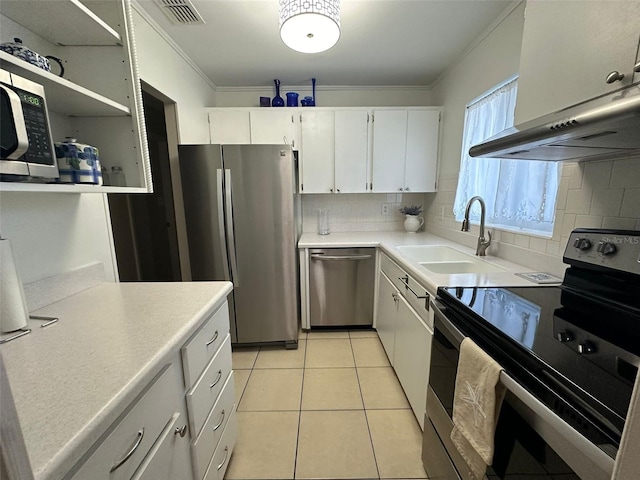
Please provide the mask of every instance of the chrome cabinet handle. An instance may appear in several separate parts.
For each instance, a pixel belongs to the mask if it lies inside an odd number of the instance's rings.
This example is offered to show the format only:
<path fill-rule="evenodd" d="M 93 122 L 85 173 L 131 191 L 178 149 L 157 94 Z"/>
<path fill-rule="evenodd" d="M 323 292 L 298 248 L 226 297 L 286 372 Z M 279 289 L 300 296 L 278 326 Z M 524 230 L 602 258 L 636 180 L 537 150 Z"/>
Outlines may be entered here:
<path fill-rule="evenodd" d="M 219 333 L 217 329 L 214 334 L 213 338 L 206 343 L 206 346 L 208 346 L 215 342 L 217 339 L 219 335 Z"/>
<path fill-rule="evenodd" d="M 221 380 L 222 376 L 222 370 L 219 370 L 217 376 L 217 377 L 213 384 L 210 385 L 210 388 L 213 388 Z"/>
<path fill-rule="evenodd" d="M 132 447 L 125 455 L 122 459 L 118 461 L 111 467 L 110 472 L 111 473 L 118 469 L 121 466 L 131 457 L 140 445 L 142 441 L 144 434 L 144 427 L 138 431 L 137 435 L 137 439 Z"/>
<path fill-rule="evenodd" d="M 186 435 L 187 427 L 187 425 L 186 424 L 181 427 L 176 427 L 174 431 L 174 435 L 178 435 L 182 438 Z"/>
<path fill-rule="evenodd" d="M 218 222 L 218 230 L 221 248 L 221 255 L 223 259 L 228 259 L 228 253 L 225 232 L 224 204 L 223 193 L 223 174 L 221 169 L 217 169 L 217 182 Z M 227 261 L 223 261 L 224 280 L 231 281 L 231 275 Z"/>
<path fill-rule="evenodd" d="M 236 249 L 234 227 L 234 223 L 232 201 L 232 191 L 231 172 L 229 169 L 225 169 L 225 183 L 227 187 L 226 192 L 226 204 L 227 214 L 226 218 L 227 222 L 228 242 L 229 255 L 230 259 L 232 280 L 235 288 L 239 287 L 239 277 L 238 273 Z"/>
<path fill-rule="evenodd" d="M 333 188 L 331 188 L 329 189 L 332 194 L 334 190 L 333 189 Z"/>
<path fill-rule="evenodd" d="M 607 75 L 606 79 L 606 83 L 611 84 L 617 81 L 619 81 L 623 80 L 625 76 L 624 74 L 617 71 L 612 71 Z"/>
<path fill-rule="evenodd" d="M 392 293 L 392 297 L 395 303 L 396 301 L 396 304 L 399 300 L 397 293 L 393 292 L 395 293 Z"/>
<path fill-rule="evenodd" d="M 225 446 L 225 456 L 221 464 L 218 465 L 217 468 L 219 470 L 223 467 L 226 462 L 226 461 L 228 457 L 228 446 Z"/>
<path fill-rule="evenodd" d="M 340 189 L 336 189 L 336 192 L 339 193 L 340 193 Z"/>
<path fill-rule="evenodd" d="M 409 187 L 407 187 L 406 186 L 405 191 L 410 191 Z"/>
<path fill-rule="evenodd" d="M 403 188 L 402 187 L 397 190 L 402 191 L 403 191 Z"/>
<path fill-rule="evenodd" d="M 639 73 L 640 73 L 640 62 L 638 62 L 634 65 L 633 70 L 634 72 Z"/>
<path fill-rule="evenodd" d="M 223 424 L 225 416 L 225 410 L 222 410 L 221 415 L 221 419 L 219 423 L 213 427 L 214 432 L 215 431 Z"/>
<path fill-rule="evenodd" d="M 413 293 L 416 298 L 429 300 L 429 294 L 425 292 L 425 293 L 424 297 L 418 294 L 409 286 L 408 281 L 408 275 L 403 277 L 398 277 L 398 279 L 402 282 L 406 289 L 407 289 Z"/>

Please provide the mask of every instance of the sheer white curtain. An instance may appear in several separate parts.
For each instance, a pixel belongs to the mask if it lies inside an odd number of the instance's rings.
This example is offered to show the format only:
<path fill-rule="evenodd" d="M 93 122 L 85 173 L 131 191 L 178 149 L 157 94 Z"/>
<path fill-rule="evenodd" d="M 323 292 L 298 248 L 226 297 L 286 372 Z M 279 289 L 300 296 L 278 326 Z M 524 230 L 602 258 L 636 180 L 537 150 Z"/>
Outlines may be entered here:
<path fill-rule="evenodd" d="M 518 80 L 514 79 L 495 89 L 467 106 L 459 177 L 454 206 L 455 219 L 459 221 L 463 219 L 468 199 L 479 194 L 485 201 L 487 209 L 486 216 L 486 224 L 506 230 L 535 233 L 548 236 L 552 234 L 559 177 L 559 164 L 553 162 L 473 158 L 468 155 L 470 147 L 513 125 Z M 479 203 L 475 202 L 471 210 L 470 218 L 478 222 L 480 215 Z"/>

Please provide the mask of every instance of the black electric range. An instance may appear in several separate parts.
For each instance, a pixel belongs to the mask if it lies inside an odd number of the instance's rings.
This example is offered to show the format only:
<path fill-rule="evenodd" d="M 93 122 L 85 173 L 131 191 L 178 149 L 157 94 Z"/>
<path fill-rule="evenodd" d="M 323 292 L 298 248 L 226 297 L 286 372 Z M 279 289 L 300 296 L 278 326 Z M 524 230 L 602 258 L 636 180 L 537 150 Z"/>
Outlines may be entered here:
<path fill-rule="evenodd" d="M 458 328 L 496 358 L 510 375 L 560 417 L 596 444 L 618 447 L 640 361 L 640 232 L 593 229 L 578 229 L 572 232 L 563 259 L 569 265 L 561 285 L 555 286 L 503 287 L 442 287 L 438 289 L 438 298 Z"/>

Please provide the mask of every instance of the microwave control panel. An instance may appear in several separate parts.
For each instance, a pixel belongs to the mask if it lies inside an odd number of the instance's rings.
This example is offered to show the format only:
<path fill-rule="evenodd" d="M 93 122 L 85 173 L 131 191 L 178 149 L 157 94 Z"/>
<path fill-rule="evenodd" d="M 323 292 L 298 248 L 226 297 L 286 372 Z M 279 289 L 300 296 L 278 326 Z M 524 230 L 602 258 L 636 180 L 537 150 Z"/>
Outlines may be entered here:
<path fill-rule="evenodd" d="M 29 145 L 27 152 L 23 156 L 23 160 L 32 163 L 47 165 L 53 164 L 52 158 L 54 154 L 50 139 L 51 138 L 48 125 L 45 107 L 44 98 L 36 94 L 14 87 L 13 90 L 20 96 Z"/>

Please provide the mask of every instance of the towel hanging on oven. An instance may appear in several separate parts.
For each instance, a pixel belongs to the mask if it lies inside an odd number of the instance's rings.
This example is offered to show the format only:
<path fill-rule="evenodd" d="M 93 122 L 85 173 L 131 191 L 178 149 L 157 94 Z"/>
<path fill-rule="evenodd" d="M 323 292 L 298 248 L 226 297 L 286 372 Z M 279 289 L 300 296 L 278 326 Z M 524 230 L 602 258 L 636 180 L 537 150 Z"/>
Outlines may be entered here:
<path fill-rule="evenodd" d="M 487 466 L 491 465 L 493 458 L 495 429 L 506 388 L 499 381 L 502 367 L 479 347 L 469 338 L 465 338 L 461 343 L 460 354 L 456 379 L 453 409 L 453 421 L 454 425 L 451 435 L 452 441 L 470 468 L 472 474 L 479 480 L 484 476 Z"/>

